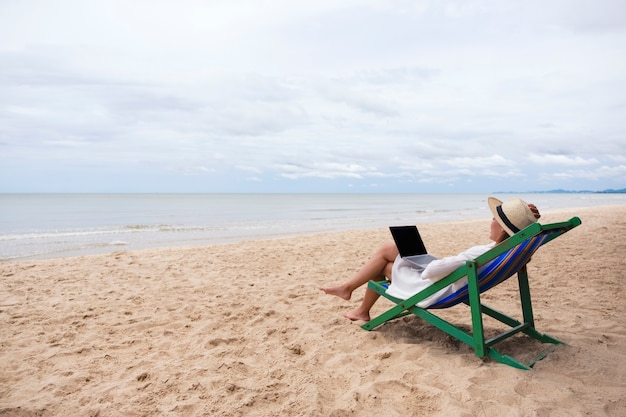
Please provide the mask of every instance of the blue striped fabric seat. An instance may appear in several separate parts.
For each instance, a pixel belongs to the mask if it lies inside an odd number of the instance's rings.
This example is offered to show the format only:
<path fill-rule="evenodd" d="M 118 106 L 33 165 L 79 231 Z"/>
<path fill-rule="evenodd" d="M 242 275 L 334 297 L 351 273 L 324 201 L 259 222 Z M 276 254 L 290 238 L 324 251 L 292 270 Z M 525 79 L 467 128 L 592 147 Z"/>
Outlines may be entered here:
<path fill-rule="evenodd" d="M 503 253 L 488 263 L 479 268 L 478 272 L 479 286 L 481 293 L 504 281 L 519 271 L 523 266 L 527 264 L 534 253 L 545 241 L 550 233 L 543 232 L 519 244 L 508 251 Z M 466 284 L 454 293 L 428 307 L 428 309 L 438 309 L 447 308 L 468 300 L 468 285 Z"/>

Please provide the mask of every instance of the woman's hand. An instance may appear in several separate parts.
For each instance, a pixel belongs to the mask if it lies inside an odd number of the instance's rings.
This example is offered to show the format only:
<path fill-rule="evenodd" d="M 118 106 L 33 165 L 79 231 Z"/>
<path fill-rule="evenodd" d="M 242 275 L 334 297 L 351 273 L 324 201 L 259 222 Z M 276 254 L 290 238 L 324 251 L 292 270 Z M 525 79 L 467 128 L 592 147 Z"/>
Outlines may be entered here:
<path fill-rule="evenodd" d="M 528 204 L 528 206 L 532 212 L 536 219 L 539 219 L 541 216 L 539 212 L 539 211 L 535 205 L 531 203 L 532 204 Z"/>

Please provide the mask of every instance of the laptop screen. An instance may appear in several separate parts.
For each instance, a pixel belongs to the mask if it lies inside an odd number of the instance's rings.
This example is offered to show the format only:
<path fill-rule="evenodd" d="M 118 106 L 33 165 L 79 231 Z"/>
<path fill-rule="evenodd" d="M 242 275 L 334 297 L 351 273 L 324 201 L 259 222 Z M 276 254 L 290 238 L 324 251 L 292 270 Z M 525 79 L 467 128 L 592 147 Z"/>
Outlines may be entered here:
<path fill-rule="evenodd" d="M 391 226 L 390 230 L 400 254 L 402 258 L 415 255 L 427 254 L 427 251 L 416 226 Z"/>

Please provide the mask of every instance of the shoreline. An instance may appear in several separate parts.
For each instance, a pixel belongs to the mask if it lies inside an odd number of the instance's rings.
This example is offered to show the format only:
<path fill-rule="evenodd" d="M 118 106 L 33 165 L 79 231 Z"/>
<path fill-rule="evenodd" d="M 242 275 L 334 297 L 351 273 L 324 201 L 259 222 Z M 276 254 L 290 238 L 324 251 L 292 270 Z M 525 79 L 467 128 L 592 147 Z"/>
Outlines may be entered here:
<path fill-rule="evenodd" d="M 626 297 L 623 290 L 624 246 L 621 238 L 626 232 L 626 205 L 542 212 L 542 223 L 561 221 L 576 215 L 582 219 L 582 225 L 541 248 L 528 266 L 537 329 L 566 342 L 527 372 L 475 357 L 471 349 L 415 317 L 404 317 L 368 333 L 341 315 L 361 300 L 364 289 L 357 290 L 349 302 L 322 293 L 317 287 L 342 281 L 352 276 L 379 245 L 391 238 L 384 228 L 215 245 L 157 248 L 93 255 L 0 263 L 0 413 L 16 416 L 97 415 L 117 416 L 166 415 L 265 416 L 368 416 L 377 413 L 393 416 L 420 414 L 435 416 L 461 415 L 514 416 L 566 415 L 625 416 L 626 364 Z M 430 251 L 442 257 L 487 241 L 489 219 L 420 224 L 420 232 Z M 511 279 L 484 294 L 490 306 L 516 316 L 517 285 Z M 503 346 L 504 352 L 518 358 L 539 348 L 521 336 Z M 460 306 L 445 311 L 446 318 L 456 323 L 467 323 L 467 308 Z M 378 315 L 392 305 L 381 299 L 372 312 Z"/>

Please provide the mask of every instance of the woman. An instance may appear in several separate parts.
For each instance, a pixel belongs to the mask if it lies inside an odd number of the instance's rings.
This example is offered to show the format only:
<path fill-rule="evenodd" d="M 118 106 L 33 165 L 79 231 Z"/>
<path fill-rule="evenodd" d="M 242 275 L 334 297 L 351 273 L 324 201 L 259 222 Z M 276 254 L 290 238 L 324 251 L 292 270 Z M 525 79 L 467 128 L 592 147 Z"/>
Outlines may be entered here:
<path fill-rule="evenodd" d="M 387 293 L 397 298 L 406 299 L 428 287 L 433 283 L 445 277 L 469 260 L 474 259 L 515 233 L 535 222 L 540 218 L 539 210 L 532 204 L 528 204 L 519 199 L 514 199 L 503 202 L 491 196 L 488 200 L 489 206 L 494 216 L 490 226 L 490 244 L 475 246 L 457 255 L 433 261 L 422 271 L 418 270 L 411 264 L 400 257 L 395 242 L 390 242 L 382 245 L 353 278 L 338 286 L 319 288 L 327 294 L 334 295 L 346 300 L 350 300 L 353 291 L 371 280 L 382 280 L 386 278 L 391 281 Z M 367 288 L 363 301 L 359 307 L 344 313 L 344 317 L 353 320 L 370 321 L 370 309 L 378 299 L 380 295 L 371 289 Z M 455 291 L 466 284 L 467 278 L 459 280 L 436 293 L 418 304 L 419 307 L 426 308 Z"/>

